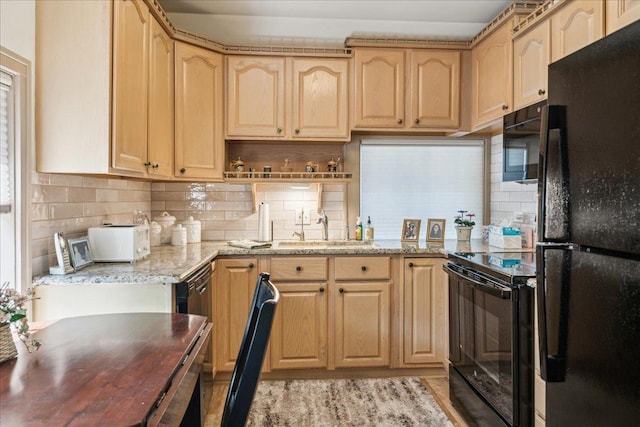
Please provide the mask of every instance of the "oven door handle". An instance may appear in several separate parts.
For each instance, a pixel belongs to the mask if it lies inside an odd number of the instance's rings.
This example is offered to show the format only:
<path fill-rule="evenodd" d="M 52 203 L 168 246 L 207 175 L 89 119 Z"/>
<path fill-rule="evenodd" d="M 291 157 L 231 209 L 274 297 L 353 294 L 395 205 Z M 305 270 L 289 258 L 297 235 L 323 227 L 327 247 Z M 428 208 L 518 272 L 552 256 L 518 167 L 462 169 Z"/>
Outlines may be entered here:
<path fill-rule="evenodd" d="M 484 292 L 503 299 L 511 299 L 512 289 L 507 286 L 498 283 L 486 284 L 459 273 L 446 265 L 442 267 L 448 272 L 460 278 L 463 282 L 467 282 L 471 283 L 474 287 L 478 288 Z"/>

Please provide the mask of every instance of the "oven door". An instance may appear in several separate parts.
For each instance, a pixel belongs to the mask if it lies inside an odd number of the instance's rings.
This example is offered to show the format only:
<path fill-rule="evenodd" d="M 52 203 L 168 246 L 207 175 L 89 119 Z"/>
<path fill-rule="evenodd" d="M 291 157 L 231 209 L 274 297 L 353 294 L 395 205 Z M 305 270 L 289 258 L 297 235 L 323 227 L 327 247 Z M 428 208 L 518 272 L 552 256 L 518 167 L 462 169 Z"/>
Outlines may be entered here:
<path fill-rule="evenodd" d="M 510 425 L 518 425 L 517 414 L 514 418 L 514 388 L 513 357 L 513 300 L 517 290 L 477 274 L 466 275 L 453 269 L 449 263 L 445 268 L 449 275 L 450 305 L 450 362 L 455 369 L 478 394 Z"/>

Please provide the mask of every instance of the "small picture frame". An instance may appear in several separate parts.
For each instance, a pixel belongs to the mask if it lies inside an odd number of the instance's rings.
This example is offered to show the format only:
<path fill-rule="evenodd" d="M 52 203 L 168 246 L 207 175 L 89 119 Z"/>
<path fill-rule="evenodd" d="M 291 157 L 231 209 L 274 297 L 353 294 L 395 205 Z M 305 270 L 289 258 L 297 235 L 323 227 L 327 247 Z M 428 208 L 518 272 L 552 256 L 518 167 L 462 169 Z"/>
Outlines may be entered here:
<path fill-rule="evenodd" d="M 445 238 L 445 231 L 446 219 L 433 219 L 429 218 L 427 224 L 426 243 L 443 243 Z"/>
<path fill-rule="evenodd" d="M 418 242 L 419 238 L 420 229 L 421 223 L 421 219 L 404 219 L 403 224 L 401 239 L 402 242 Z"/>
<path fill-rule="evenodd" d="M 85 267 L 94 263 L 93 255 L 89 241 L 87 236 L 75 239 L 68 239 L 69 248 L 70 256 L 73 267 L 77 270 L 81 269 Z"/>

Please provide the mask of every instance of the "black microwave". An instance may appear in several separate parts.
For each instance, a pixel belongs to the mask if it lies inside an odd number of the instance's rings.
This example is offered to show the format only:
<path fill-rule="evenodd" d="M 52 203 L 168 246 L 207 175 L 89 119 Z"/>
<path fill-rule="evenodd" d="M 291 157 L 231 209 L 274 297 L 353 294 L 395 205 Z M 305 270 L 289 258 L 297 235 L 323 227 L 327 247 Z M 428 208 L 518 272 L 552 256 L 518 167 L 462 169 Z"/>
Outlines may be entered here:
<path fill-rule="evenodd" d="M 503 116 L 503 181 L 511 181 L 526 182 L 538 179 L 538 169 L 540 138 L 540 130 L 542 107 L 546 104 L 546 100 Z"/>

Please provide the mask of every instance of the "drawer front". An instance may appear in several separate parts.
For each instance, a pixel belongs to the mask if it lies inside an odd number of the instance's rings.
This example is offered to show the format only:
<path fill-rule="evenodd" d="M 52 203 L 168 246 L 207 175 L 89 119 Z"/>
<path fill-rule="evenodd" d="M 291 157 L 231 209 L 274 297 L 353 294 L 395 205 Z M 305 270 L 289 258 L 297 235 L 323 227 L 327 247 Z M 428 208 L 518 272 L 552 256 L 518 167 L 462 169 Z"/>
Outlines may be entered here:
<path fill-rule="evenodd" d="M 328 257 L 271 257 L 271 279 L 275 282 L 280 281 L 317 280 L 327 281 L 328 276 Z"/>
<path fill-rule="evenodd" d="M 390 257 L 384 256 L 376 256 L 374 257 L 336 257 L 335 264 L 335 276 L 336 280 L 357 280 L 390 279 Z"/>

